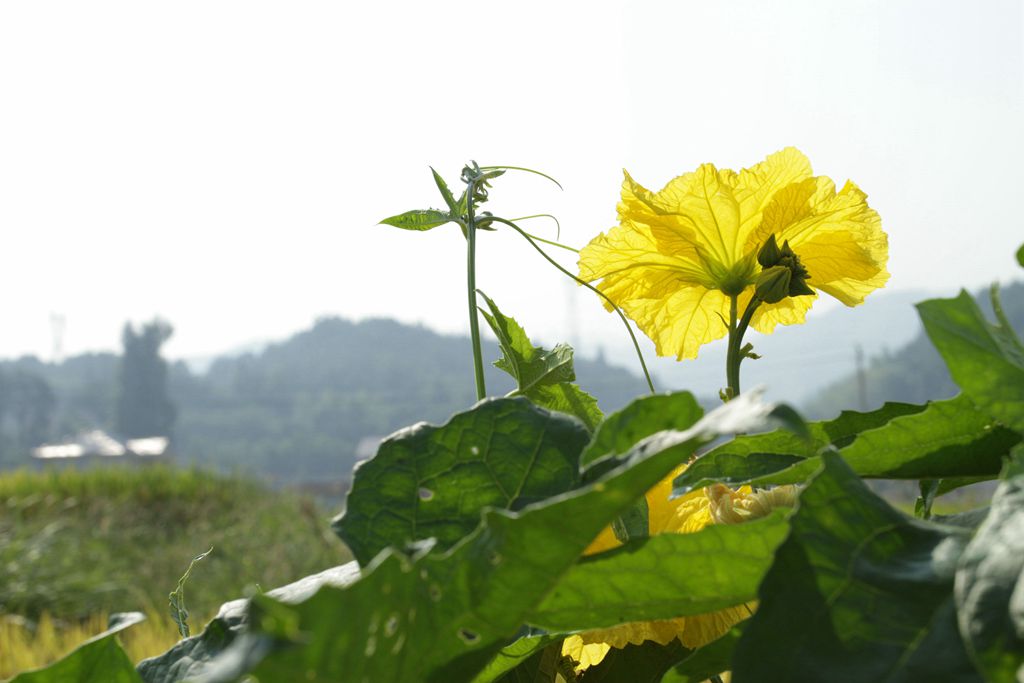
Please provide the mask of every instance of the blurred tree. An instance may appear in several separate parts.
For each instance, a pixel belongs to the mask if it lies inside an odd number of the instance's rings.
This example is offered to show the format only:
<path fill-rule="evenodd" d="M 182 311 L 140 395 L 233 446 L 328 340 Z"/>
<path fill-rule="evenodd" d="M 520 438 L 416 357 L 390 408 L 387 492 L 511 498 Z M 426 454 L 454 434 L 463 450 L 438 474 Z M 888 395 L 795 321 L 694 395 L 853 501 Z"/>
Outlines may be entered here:
<path fill-rule="evenodd" d="M 50 437 L 50 429 L 56 405 L 56 397 L 48 382 L 38 374 L 19 369 L 0 374 L 0 452 L 0 461 L 19 462 L 26 458 L 31 449 L 44 443 Z"/>
<path fill-rule="evenodd" d="M 173 328 L 166 320 L 154 319 L 138 331 L 127 322 L 121 335 L 124 349 L 119 369 L 116 411 L 116 429 L 123 437 L 171 436 L 177 410 L 168 395 L 168 365 L 160 354 L 161 346 L 172 336 Z"/>

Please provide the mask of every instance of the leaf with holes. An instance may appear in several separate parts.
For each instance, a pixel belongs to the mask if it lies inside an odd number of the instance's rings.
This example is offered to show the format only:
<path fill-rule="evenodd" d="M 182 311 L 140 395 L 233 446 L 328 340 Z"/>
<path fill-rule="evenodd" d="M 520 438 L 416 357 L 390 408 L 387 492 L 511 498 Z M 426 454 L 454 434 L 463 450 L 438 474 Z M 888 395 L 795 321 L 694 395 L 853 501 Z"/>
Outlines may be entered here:
<path fill-rule="evenodd" d="M 445 552 L 423 547 L 414 555 L 385 550 L 364 570 L 361 579 L 343 589 L 325 587 L 307 601 L 290 606 L 260 595 L 254 598 L 249 631 L 224 652 L 203 681 L 229 681 L 249 672 L 261 680 L 287 680 L 298 672 L 331 680 L 413 680 L 436 681 L 472 680 L 513 637 L 538 605 L 602 529 L 701 445 L 725 431 L 760 429 L 772 409 L 746 395 L 711 413 L 686 432 L 667 432 L 651 437 L 628 454 L 622 465 L 593 483 L 517 512 L 488 509 L 476 531 Z"/>
<path fill-rule="evenodd" d="M 481 511 L 486 507 L 516 510 L 528 504 L 571 489 L 578 483 L 578 456 L 590 437 L 586 429 L 574 419 L 539 408 L 523 397 L 485 401 L 468 411 L 454 415 L 444 426 L 418 425 L 394 434 L 382 443 L 376 456 L 357 469 L 344 514 L 335 519 L 333 526 L 363 566 L 387 546 L 401 548 L 412 542 L 435 538 L 439 549 L 446 549 L 467 535 L 479 524 Z"/>

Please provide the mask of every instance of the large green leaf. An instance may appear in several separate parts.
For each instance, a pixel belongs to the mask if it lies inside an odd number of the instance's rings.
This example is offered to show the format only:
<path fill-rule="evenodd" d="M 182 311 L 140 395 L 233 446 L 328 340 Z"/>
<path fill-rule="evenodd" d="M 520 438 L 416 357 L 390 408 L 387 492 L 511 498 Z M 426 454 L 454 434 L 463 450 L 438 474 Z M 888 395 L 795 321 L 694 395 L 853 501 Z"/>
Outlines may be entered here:
<path fill-rule="evenodd" d="M 696 533 L 659 535 L 631 541 L 623 546 L 582 560 L 572 567 L 558 585 L 527 618 L 530 623 L 552 631 L 602 628 L 628 622 L 702 614 L 741 604 L 756 598 L 758 585 L 771 564 L 776 547 L 783 541 L 788 529 L 783 511 L 778 511 L 769 517 L 738 525 L 712 525 Z"/>
<path fill-rule="evenodd" d="M 1011 328 L 1005 322 L 995 325 L 988 322 L 971 296 L 963 290 L 958 297 L 951 299 L 936 299 L 919 303 L 917 307 L 927 333 L 945 361 L 954 380 L 978 407 L 1017 430 L 1024 431 L 1024 349 Z"/>
<path fill-rule="evenodd" d="M 956 599 L 960 629 L 975 660 L 992 681 L 1024 680 L 1024 473 L 1002 482 L 994 495 L 989 513 L 964 553 L 956 575 Z"/>
<path fill-rule="evenodd" d="M 603 418 L 596 399 L 576 386 L 572 347 L 566 344 L 558 344 L 551 351 L 533 345 L 523 328 L 512 318 L 504 315 L 493 301 L 482 292 L 478 292 L 490 310 L 480 310 L 497 338 L 503 355 L 494 365 L 512 376 L 516 382 L 516 388 L 512 394 L 525 396 L 542 407 L 574 415 L 584 422 L 590 430 L 594 430 Z"/>
<path fill-rule="evenodd" d="M 897 418 L 922 412 L 928 406 L 890 402 L 875 410 L 867 412 L 844 411 L 834 419 L 807 424 L 809 438 L 804 439 L 791 432 L 780 430 L 769 433 L 739 437 L 717 448 L 715 452 L 724 452 L 746 457 L 752 454 L 784 454 L 805 457 L 815 456 L 824 448 L 829 446 L 840 449 L 848 445 L 863 432 L 880 428 Z"/>
<path fill-rule="evenodd" d="M 106 631 L 85 642 L 69 654 L 47 667 L 15 676 L 9 683 L 143 683 L 135 668 L 117 640 L 117 634 L 126 628 L 142 621 L 145 617 L 139 613 L 127 613 L 119 616 Z"/>
<path fill-rule="evenodd" d="M 690 392 L 674 392 L 676 393 L 639 397 L 621 410 L 608 416 L 597 429 L 592 439 L 580 457 L 581 466 L 585 467 L 591 463 L 606 456 L 617 456 L 625 453 L 641 440 L 660 431 L 673 429 L 682 430 L 689 429 L 705 412 Z"/>
<path fill-rule="evenodd" d="M 248 600 L 239 599 L 223 604 L 216 617 L 209 623 L 201 634 L 181 640 L 167 652 L 140 662 L 137 669 L 145 683 L 175 683 L 200 676 L 206 672 L 211 661 L 231 644 L 239 633 L 244 632 L 247 626 L 247 612 Z M 268 591 L 267 595 L 286 603 L 307 600 L 323 585 L 344 586 L 356 580 L 360 574 L 358 564 L 353 561 L 304 578 L 291 584 Z"/>
<path fill-rule="evenodd" d="M 957 633 L 952 591 L 956 562 L 970 538 L 970 531 L 916 520 L 898 512 L 870 491 L 838 455 L 825 454 L 822 469 L 801 494 L 796 513 L 790 518 L 791 534 L 776 552 L 776 559 L 760 588 L 760 606 L 746 627 L 733 661 L 734 683 L 795 681 L 888 683 L 922 681 L 981 682 Z"/>
<path fill-rule="evenodd" d="M 253 599 L 252 630 L 229 647 L 206 680 L 231 680 L 250 670 L 260 681 L 293 680 L 297 671 L 323 680 L 422 681 L 472 680 L 496 655 L 601 530 L 696 449 L 724 431 L 761 429 L 771 408 L 746 395 L 710 414 L 687 432 L 668 432 L 651 437 L 631 452 L 622 465 L 594 483 L 518 512 L 488 509 L 479 528 L 447 552 L 426 549 L 412 557 L 401 552 L 385 551 L 365 570 L 361 579 L 344 589 L 325 587 L 306 602 L 291 606 L 260 596 Z"/>
<path fill-rule="evenodd" d="M 453 217 L 448 213 L 432 209 L 425 210 L 414 210 L 386 218 L 379 223 L 403 229 L 417 231 L 426 231 L 453 221 Z"/>
<path fill-rule="evenodd" d="M 996 477 L 1008 452 L 1022 439 L 1019 433 L 1001 426 L 964 396 L 951 399 L 932 402 L 921 407 L 890 404 L 872 414 L 857 414 L 862 425 L 881 423 L 875 428 L 869 428 L 857 435 L 837 431 L 838 438 L 823 450 L 838 448 L 844 460 L 859 474 L 866 477 L 922 479 L 953 477 Z M 793 436 L 774 433 L 735 439 L 703 456 L 675 480 L 676 492 L 684 492 L 718 481 L 735 485 L 749 483 L 756 485 L 796 483 L 806 480 L 821 464 L 821 456 L 808 457 L 808 446 L 798 444 Z M 810 425 L 815 446 L 821 444 L 827 425 L 819 423 Z"/>
<path fill-rule="evenodd" d="M 334 528 L 363 566 L 387 546 L 401 548 L 411 542 L 434 537 L 440 549 L 447 549 L 478 526 L 482 509 L 488 506 L 513 510 L 573 488 L 578 482 L 578 456 L 590 437 L 586 429 L 574 419 L 542 409 L 522 397 L 484 401 L 471 410 L 454 415 L 444 426 L 418 425 L 395 434 L 382 443 L 376 456 L 357 469 L 344 513 L 334 521 Z"/>

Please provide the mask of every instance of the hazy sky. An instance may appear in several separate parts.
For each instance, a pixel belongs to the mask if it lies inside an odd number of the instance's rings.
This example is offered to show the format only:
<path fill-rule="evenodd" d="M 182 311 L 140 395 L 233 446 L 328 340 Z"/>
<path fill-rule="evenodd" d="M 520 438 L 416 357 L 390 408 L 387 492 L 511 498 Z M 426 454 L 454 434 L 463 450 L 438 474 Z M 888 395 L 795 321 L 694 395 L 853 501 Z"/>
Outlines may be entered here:
<path fill-rule="evenodd" d="M 177 357 L 210 354 L 256 340 L 285 336 L 323 314 L 396 317 L 455 333 L 465 330 L 464 241 L 454 225 L 420 235 L 374 225 L 383 216 L 439 203 L 428 171 L 431 164 L 455 184 L 464 161 L 533 166 L 562 180 L 564 193 L 533 177 L 499 179 L 490 209 L 508 216 L 550 211 L 562 218 L 562 240 L 577 247 L 612 225 L 623 167 L 652 189 L 706 161 L 740 169 L 787 145 L 799 146 L 820 173 L 857 182 L 869 195 L 891 238 L 891 289 L 973 287 L 1018 276 L 1012 253 L 1024 239 L 1024 126 L 1024 14 L 1021 1 L 689 2 L 342 3 L 338 2 L 33 2 L 0 3 L 0 227 L 3 237 L 0 355 L 51 354 L 51 313 L 66 316 L 65 352 L 117 348 L 122 323 L 162 315 L 177 327 L 167 352 Z M 532 333 L 548 339 L 618 334 L 596 300 L 569 286 L 513 235 L 494 233 L 481 238 L 479 285 Z M 534 231 L 553 236 L 549 225 L 537 222 Z"/>

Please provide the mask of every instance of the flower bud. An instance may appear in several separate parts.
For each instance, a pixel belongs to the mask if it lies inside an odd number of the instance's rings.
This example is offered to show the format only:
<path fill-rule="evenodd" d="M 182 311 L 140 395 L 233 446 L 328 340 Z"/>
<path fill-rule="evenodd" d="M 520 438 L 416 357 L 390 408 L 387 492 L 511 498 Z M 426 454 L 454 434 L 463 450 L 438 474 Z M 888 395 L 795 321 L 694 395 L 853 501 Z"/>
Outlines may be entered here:
<path fill-rule="evenodd" d="M 792 274 L 789 268 L 780 265 L 765 268 L 758 277 L 755 286 L 755 294 L 761 301 L 771 304 L 781 301 L 789 296 Z"/>
<path fill-rule="evenodd" d="M 777 303 L 790 296 L 813 295 L 814 291 L 807 285 L 806 280 L 810 276 L 786 240 L 780 249 L 773 233 L 758 252 L 757 259 L 763 270 L 755 282 L 756 296 L 765 303 Z"/>
<path fill-rule="evenodd" d="M 778 264 L 782 258 L 783 254 L 778 245 L 774 234 L 772 234 L 759 251 L 757 257 L 758 263 L 764 268 L 769 268 Z"/>

